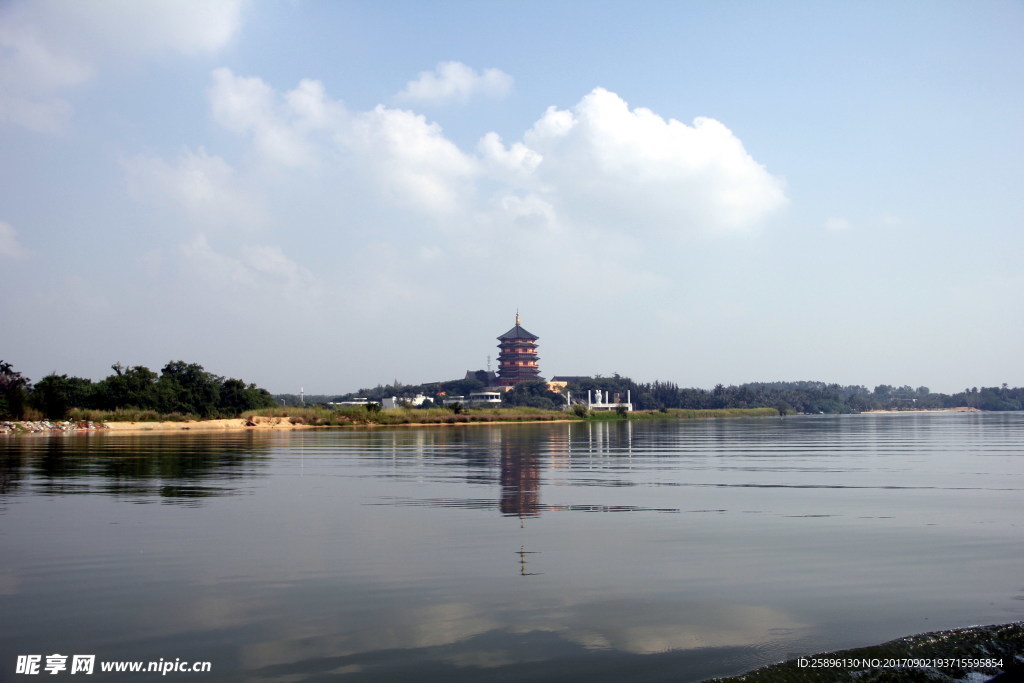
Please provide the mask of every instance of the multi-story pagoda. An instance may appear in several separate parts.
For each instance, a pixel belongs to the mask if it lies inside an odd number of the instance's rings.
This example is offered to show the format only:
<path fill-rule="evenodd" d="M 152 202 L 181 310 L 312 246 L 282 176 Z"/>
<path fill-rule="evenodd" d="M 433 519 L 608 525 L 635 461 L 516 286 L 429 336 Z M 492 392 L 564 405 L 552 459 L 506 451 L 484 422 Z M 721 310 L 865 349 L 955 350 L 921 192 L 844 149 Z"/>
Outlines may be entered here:
<path fill-rule="evenodd" d="M 520 317 L 517 312 L 514 327 L 499 337 L 498 376 L 497 385 L 503 387 L 511 387 L 525 381 L 540 379 L 536 341 L 538 337 L 525 330 L 520 324 Z"/>

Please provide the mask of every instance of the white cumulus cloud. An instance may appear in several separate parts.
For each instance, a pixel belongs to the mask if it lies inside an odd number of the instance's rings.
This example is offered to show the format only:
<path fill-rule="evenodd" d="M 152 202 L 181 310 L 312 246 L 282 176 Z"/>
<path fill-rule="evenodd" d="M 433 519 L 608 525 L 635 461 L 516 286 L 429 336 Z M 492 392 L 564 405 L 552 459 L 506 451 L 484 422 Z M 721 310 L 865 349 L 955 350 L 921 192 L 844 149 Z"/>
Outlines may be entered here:
<path fill-rule="evenodd" d="M 396 97 L 402 101 L 427 103 L 464 102 L 478 94 L 494 98 L 503 97 L 511 91 L 513 84 L 513 77 L 496 68 L 487 68 L 480 72 L 458 61 L 440 62 L 434 70 L 421 72 L 416 80 L 409 81 L 406 86 Z"/>
<path fill-rule="evenodd" d="M 304 80 L 293 90 L 281 96 L 260 78 L 238 76 L 226 68 L 218 68 L 212 73 L 213 83 L 208 92 L 214 117 L 225 128 L 234 132 L 251 135 L 259 151 L 269 160 L 289 166 L 302 166 L 312 164 L 317 156 L 314 144 L 308 139 L 312 133 L 341 124 L 345 119 L 344 107 L 338 102 L 331 102 L 326 98 L 322 84 L 313 80 Z"/>
<path fill-rule="evenodd" d="M 566 287 L 609 271 L 634 288 L 656 287 L 660 276 L 650 273 L 650 244 L 674 244 L 666 239 L 697 234 L 742 234 L 787 204 L 783 182 L 750 156 L 737 136 L 715 119 L 699 118 L 689 125 L 628 104 L 617 94 L 598 88 L 566 109 L 551 107 L 517 139 L 505 141 L 496 133 L 486 133 L 472 149 L 463 149 L 436 123 L 417 111 L 383 105 L 364 111 L 351 110 L 328 94 L 321 81 L 303 80 L 290 90 L 279 90 L 263 80 L 221 68 L 212 71 L 209 99 L 214 120 L 249 146 L 230 159 L 199 148 L 170 161 L 141 156 L 124 164 L 138 197 L 176 207 L 196 238 L 182 252 L 196 270 L 243 290 L 275 285 L 294 290 L 314 288 L 317 281 L 357 282 L 352 301 L 391 292 L 393 301 L 410 301 L 421 293 L 419 282 L 445 272 L 463 278 L 485 273 L 495 262 L 528 267 L 552 287 Z M 214 249 L 204 235 L 226 240 L 232 226 L 258 225 L 253 233 L 283 244 L 298 231 L 318 236 L 320 247 L 297 241 L 294 260 L 277 247 L 254 246 Z"/>
<path fill-rule="evenodd" d="M 292 167 L 316 165 L 325 159 L 345 159 L 329 171 L 346 175 L 337 182 L 361 184 L 369 180 L 386 201 L 432 213 L 450 213 L 472 195 L 472 180 L 478 173 L 478 162 L 447 138 L 439 125 L 414 112 L 380 105 L 367 112 L 349 112 L 340 101 L 329 99 L 319 81 L 303 80 L 295 89 L 281 94 L 260 78 L 239 76 L 224 67 L 213 71 L 213 83 L 209 91 L 211 106 L 215 119 L 228 130 L 250 137 L 255 147 L 265 161 Z"/>
<path fill-rule="evenodd" d="M 467 205 L 473 198 L 472 182 L 478 173 L 478 163 L 444 135 L 440 126 L 411 111 L 388 108 L 379 104 L 375 109 L 357 116 L 346 136 L 347 145 L 358 154 L 362 169 L 371 172 L 388 199 L 432 213 L 451 213 Z"/>
<path fill-rule="evenodd" d="M 353 112 L 328 96 L 319 81 L 303 80 L 292 91 L 280 92 L 259 78 L 239 76 L 222 67 L 213 72 L 210 99 L 214 118 L 229 130 L 249 137 L 261 159 L 287 167 L 316 165 L 343 187 L 365 187 L 372 192 L 357 199 L 364 206 L 375 201 L 420 211 L 451 224 L 471 218 L 479 226 L 497 226 L 509 220 L 547 227 L 548 231 L 593 230 L 655 235 L 744 231 L 787 204 L 783 182 L 750 156 L 741 142 L 723 123 L 703 116 L 690 125 L 643 108 L 632 108 L 617 94 L 598 87 L 569 109 L 549 108 L 519 141 L 505 142 L 495 133 L 484 134 L 473 151 L 464 151 L 448 137 L 437 123 L 414 111 L 380 105 L 368 111 Z"/>
<path fill-rule="evenodd" d="M 631 109 L 619 95 L 598 87 L 568 111 L 550 108 L 524 137 L 525 146 L 543 157 L 533 174 L 533 185 L 560 213 L 578 222 L 632 229 L 729 231 L 749 228 L 787 203 L 783 183 L 748 154 L 740 140 L 722 122 L 700 116 L 691 126 L 674 119 L 665 119 L 646 108 Z"/>
<path fill-rule="evenodd" d="M 498 134 L 490 131 L 478 142 L 477 149 L 485 163 L 490 167 L 492 174 L 499 175 L 511 174 L 513 178 L 517 177 L 521 178 L 531 175 L 543 159 L 542 155 L 520 142 L 516 142 L 506 148 Z"/>

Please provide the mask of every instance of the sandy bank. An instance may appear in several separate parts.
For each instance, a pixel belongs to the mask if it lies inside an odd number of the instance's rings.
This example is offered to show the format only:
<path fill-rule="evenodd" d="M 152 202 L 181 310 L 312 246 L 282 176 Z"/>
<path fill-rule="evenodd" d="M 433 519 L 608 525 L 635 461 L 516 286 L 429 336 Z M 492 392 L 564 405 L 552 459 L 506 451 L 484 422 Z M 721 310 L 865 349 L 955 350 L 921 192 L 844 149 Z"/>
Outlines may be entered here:
<path fill-rule="evenodd" d="M 307 429 L 309 425 L 292 423 L 289 418 L 281 417 L 254 417 L 250 419 L 240 418 L 203 420 L 197 421 L 131 422 L 108 422 L 104 424 L 105 429 L 111 432 L 142 432 L 207 431 L 219 431 L 251 429 L 256 430 L 284 430 Z"/>

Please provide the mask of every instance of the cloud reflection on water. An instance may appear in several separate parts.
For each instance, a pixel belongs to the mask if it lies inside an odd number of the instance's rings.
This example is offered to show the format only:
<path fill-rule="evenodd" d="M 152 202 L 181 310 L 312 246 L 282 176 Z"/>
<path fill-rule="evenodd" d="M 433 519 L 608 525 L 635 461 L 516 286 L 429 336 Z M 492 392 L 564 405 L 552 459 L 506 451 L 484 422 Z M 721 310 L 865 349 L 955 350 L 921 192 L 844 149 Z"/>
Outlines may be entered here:
<path fill-rule="evenodd" d="M 564 657 L 575 651 L 609 651 L 629 656 L 722 648 L 750 648 L 762 651 L 783 634 L 789 637 L 807 625 L 778 609 L 761 605 L 733 605 L 664 601 L 637 601 L 620 599 L 550 605 L 540 602 L 511 609 L 491 605 L 456 602 L 398 608 L 393 606 L 360 615 L 359 624 L 308 624 L 287 633 L 267 633 L 266 637 L 240 648 L 239 657 L 245 669 L 267 675 L 334 670 L 361 661 L 361 666 L 371 666 L 381 658 L 396 657 L 446 662 L 457 667 L 496 668 Z M 534 644 L 525 650 L 519 646 L 529 641 Z M 333 628 L 342 631 L 326 635 Z"/>

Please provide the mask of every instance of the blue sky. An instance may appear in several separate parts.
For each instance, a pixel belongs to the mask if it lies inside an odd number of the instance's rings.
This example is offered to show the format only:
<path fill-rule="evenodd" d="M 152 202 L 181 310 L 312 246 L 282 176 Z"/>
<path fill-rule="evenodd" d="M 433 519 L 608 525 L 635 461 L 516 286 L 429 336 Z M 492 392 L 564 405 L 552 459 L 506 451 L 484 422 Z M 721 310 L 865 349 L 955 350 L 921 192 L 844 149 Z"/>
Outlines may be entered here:
<path fill-rule="evenodd" d="M 528 330 L 540 336 L 542 375 L 610 373 L 708 387 L 718 383 L 809 379 L 871 386 L 887 383 L 952 391 L 975 385 L 1022 384 L 1024 159 L 1024 5 L 1019 2 L 544 2 L 42 2 L 0 5 L 0 356 L 34 380 L 52 371 L 100 379 L 114 362 L 152 367 L 178 358 L 279 391 L 341 392 L 392 381 L 415 383 L 452 378 L 485 366 L 518 309 Z"/>

